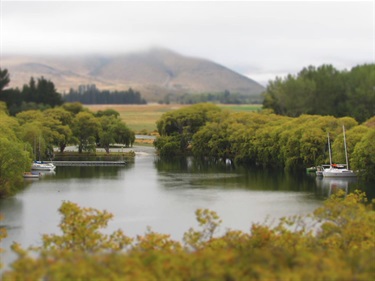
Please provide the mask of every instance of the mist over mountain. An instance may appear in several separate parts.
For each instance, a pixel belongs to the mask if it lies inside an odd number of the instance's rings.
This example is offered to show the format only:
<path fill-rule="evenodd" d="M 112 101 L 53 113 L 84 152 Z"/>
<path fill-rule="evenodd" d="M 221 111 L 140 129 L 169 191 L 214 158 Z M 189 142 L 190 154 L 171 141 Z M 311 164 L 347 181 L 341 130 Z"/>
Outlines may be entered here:
<path fill-rule="evenodd" d="M 184 56 L 166 49 L 156 48 L 148 51 L 112 56 L 97 55 L 79 56 L 3 56 L 1 63 L 1 68 L 7 68 L 10 74 L 11 82 L 9 86 L 22 88 L 23 85 L 28 83 L 31 77 L 38 78 L 42 76 L 53 82 L 60 93 L 68 93 L 70 88 L 77 89 L 79 85 L 95 84 L 100 90 L 126 90 L 132 88 L 140 92 L 143 97 L 150 101 L 158 101 L 168 94 L 220 93 L 226 91 L 257 97 L 265 90 L 263 86 L 251 79 L 214 62 L 203 59 Z"/>

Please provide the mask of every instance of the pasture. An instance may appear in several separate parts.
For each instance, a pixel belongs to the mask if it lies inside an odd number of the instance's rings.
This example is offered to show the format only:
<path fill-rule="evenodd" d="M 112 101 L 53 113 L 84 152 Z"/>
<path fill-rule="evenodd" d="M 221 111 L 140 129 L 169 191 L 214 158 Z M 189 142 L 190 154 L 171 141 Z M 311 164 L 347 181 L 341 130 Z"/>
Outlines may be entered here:
<path fill-rule="evenodd" d="M 128 127 L 135 131 L 137 133 L 151 133 L 157 130 L 156 125 L 156 121 L 165 113 L 169 111 L 174 110 L 185 107 L 189 106 L 191 105 L 173 104 L 156 104 L 137 105 L 126 105 L 122 104 L 106 105 L 83 105 L 94 113 L 100 110 L 113 109 L 119 112 L 121 120 L 122 120 L 126 123 Z M 261 109 L 262 105 L 255 105 L 251 104 L 243 105 L 223 105 L 221 104 L 217 106 L 230 111 L 241 112 L 245 112 L 256 111 Z"/>

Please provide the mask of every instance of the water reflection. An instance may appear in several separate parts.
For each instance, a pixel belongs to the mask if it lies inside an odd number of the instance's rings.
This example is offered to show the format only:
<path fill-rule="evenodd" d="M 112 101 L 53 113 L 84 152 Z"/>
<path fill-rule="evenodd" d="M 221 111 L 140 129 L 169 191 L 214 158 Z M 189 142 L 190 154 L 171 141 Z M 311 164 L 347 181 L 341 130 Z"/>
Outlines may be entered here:
<path fill-rule="evenodd" d="M 135 163 L 129 163 L 125 166 L 107 166 L 103 167 L 99 166 L 79 166 L 75 167 L 61 166 L 56 168 L 56 172 L 54 176 L 55 180 L 77 179 L 77 178 L 81 179 L 104 178 L 118 178 L 124 170 L 132 169 Z"/>
<path fill-rule="evenodd" d="M 166 188 L 190 188 L 194 187 L 205 188 L 215 188 L 236 189 L 278 191 L 307 191 L 314 192 L 316 185 L 314 179 L 306 177 L 303 173 L 287 173 L 282 170 L 258 168 L 254 167 L 237 167 L 225 162 L 217 162 L 213 161 L 190 158 L 174 158 L 167 161 L 159 159 L 155 159 L 155 166 L 161 176 L 159 179 Z M 176 186 L 176 182 L 180 183 Z"/>
<path fill-rule="evenodd" d="M 357 179 L 355 178 L 332 178 L 320 177 L 316 177 L 316 184 L 318 189 L 321 193 L 323 197 L 328 197 L 340 190 L 344 191 L 346 195 L 351 189 L 351 187 L 356 187 Z"/>
<path fill-rule="evenodd" d="M 229 172 L 234 170 L 233 166 L 225 162 L 221 161 L 215 161 L 210 159 L 200 160 L 202 159 L 197 159 L 193 157 L 176 157 L 168 159 L 162 159 L 157 157 L 154 161 L 155 166 L 158 171 L 171 172 L 176 171 L 180 171 L 190 173 L 210 173 L 225 172 Z"/>

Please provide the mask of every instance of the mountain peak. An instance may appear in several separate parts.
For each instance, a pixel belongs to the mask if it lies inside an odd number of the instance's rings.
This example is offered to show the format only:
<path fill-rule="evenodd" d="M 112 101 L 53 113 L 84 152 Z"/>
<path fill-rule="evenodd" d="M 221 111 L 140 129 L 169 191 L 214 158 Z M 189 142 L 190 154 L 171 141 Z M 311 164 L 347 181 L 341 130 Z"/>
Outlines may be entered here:
<path fill-rule="evenodd" d="M 35 78 L 42 76 L 52 81 L 59 92 L 67 92 L 71 88 L 78 88 L 79 85 L 94 84 L 100 89 L 117 90 L 126 90 L 130 87 L 138 91 L 149 101 L 158 101 L 167 94 L 204 93 L 218 93 L 227 90 L 233 93 L 239 93 L 251 96 L 259 96 L 265 89 L 258 83 L 223 66 L 208 60 L 184 56 L 166 48 L 155 47 L 144 51 L 114 56 L 83 56 L 51 57 L 5 57 L 2 62 L 3 67 L 8 69 L 11 76 L 11 87 L 21 87 L 28 82 L 31 76 Z"/>

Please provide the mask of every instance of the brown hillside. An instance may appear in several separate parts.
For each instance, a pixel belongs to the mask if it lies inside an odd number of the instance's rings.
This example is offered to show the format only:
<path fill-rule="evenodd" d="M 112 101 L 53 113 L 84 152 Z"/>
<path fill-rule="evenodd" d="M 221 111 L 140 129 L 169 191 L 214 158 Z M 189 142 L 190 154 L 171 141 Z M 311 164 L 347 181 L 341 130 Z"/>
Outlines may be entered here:
<path fill-rule="evenodd" d="M 56 57 L 48 56 L 42 57 L 22 56 L 3 56 L 1 63 L 1 68 L 7 68 L 11 76 L 11 82 L 10 87 L 21 87 L 29 81 L 30 77 L 38 78 L 42 76 L 54 83 L 59 92 L 68 92 L 70 88 L 77 89 L 79 85 L 94 84 L 100 89 L 119 90 L 126 90 L 130 87 L 141 92 L 142 96 L 151 101 L 156 101 L 168 93 L 174 94 L 220 92 L 227 90 L 233 93 L 240 93 L 257 97 L 264 89 L 260 84 L 225 67 L 210 61 L 202 59 L 187 57 L 165 49 L 153 49 L 149 51 L 115 56 L 84 56 Z"/>

